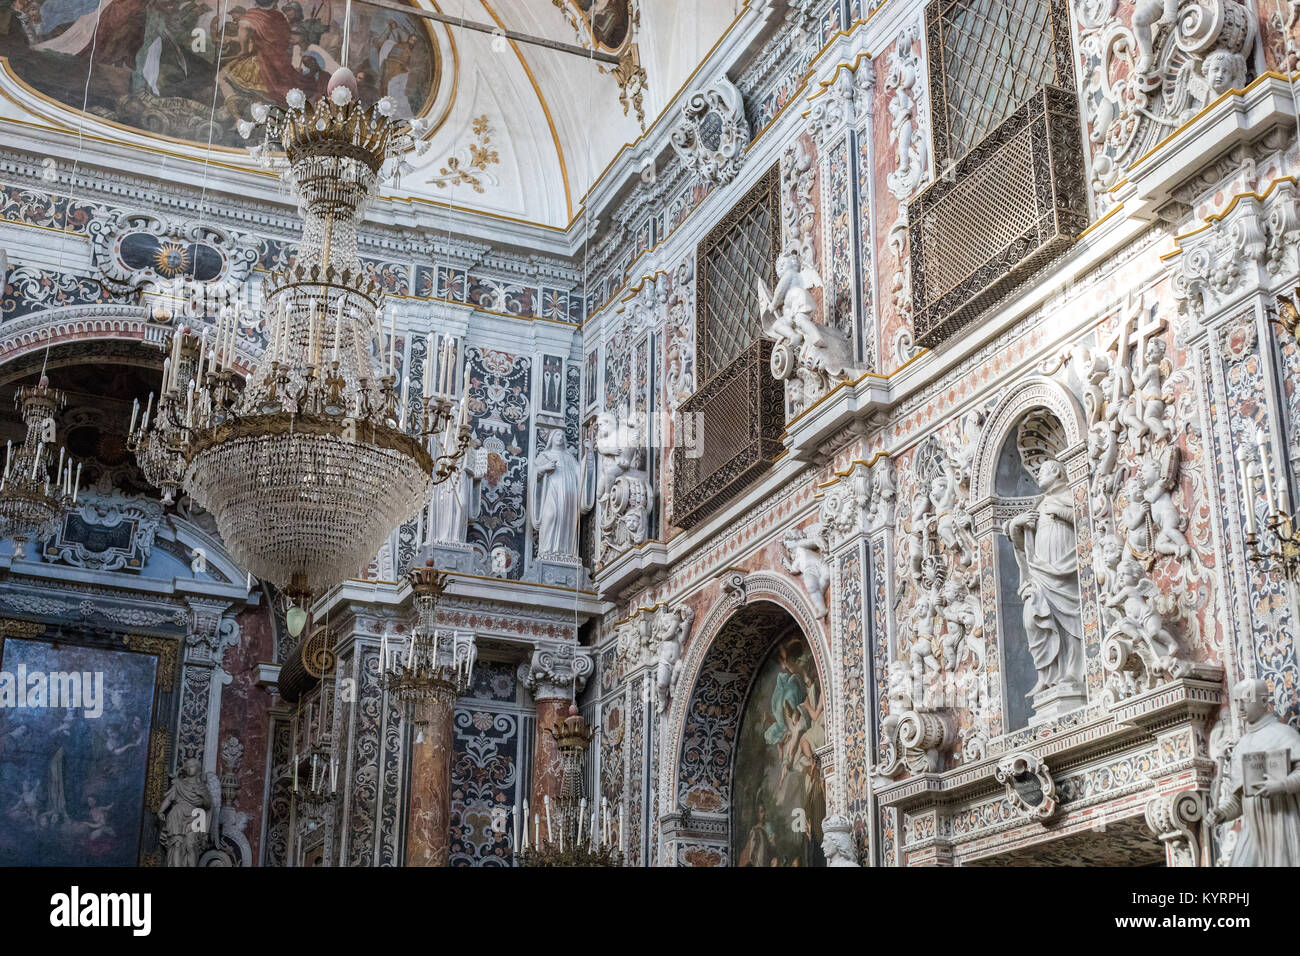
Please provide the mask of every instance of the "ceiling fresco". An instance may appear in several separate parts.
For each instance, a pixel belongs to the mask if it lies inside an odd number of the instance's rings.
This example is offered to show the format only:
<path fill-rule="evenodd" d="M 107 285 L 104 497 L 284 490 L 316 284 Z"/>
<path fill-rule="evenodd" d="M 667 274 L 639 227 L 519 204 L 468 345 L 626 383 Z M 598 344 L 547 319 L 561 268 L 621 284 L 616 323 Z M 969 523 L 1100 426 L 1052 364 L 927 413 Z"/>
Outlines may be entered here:
<path fill-rule="evenodd" d="M 12 0 L 12 11 L 0 20 L 0 55 L 7 59 L 10 72 L 36 94 L 77 110 L 85 100 L 88 113 L 110 122 L 168 138 L 229 147 L 244 146 L 236 127 L 255 101 L 283 104 L 285 93 L 296 87 L 313 96 L 321 92 L 342 57 L 344 0 L 129 0 Z M 385 94 L 397 101 L 399 116 L 421 115 L 434 100 L 441 71 L 441 54 L 424 19 L 357 3 L 353 9 L 348 65 L 356 72 L 363 99 L 374 100 Z"/>

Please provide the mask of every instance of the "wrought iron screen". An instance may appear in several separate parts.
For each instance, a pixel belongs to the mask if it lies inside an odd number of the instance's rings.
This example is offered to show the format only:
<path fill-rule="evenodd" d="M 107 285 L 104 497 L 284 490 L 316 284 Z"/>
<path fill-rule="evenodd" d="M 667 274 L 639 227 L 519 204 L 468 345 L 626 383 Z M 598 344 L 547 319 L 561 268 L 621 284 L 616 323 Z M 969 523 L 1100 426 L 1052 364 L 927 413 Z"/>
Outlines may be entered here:
<path fill-rule="evenodd" d="M 1066 0 L 932 0 L 926 9 L 929 50 L 943 52 L 931 58 L 929 74 L 934 117 L 934 150 L 939 178 L 907 205 L 914 341 L 930 349 L 952 336 L 1023 276 L 1071 243 L 1088 222 L 1082 143 L 1069 36 L 1069 14 Z"/>
<path fill-rule="evenodd" d="M 697 247 L 697 272 L 696 357 L 700 382 L 716 374 L 761 336 L 756 281 L 772 282 L 779 247 L 780 221 L 779 169 L 774 164 Z"/>
<path fill-rule="evenodd" d="M 943 121 L 946 125 L 945 152 L 938 157 L 940 169 L 964 155 L 1044 85 L 1066 85 L 1057 81 L 1057 61 L 1051 22 L 1052 0 L 941 0 L 929 8 L 931 49 L 941 51 Z M 1069 53 L 1068 35 L 1063 46 L 1066 57 Z"/>
<path fill-rule="evenodd" d="M 673 450 L 673 524 L 685 528 L 693 526 L 717 509 L 770 466 L 783 449 L 781 438 L 784 428 L 784 385 L 769 374 L 773 342 L 759 338 L 752 343 L 681 405 L 680 416 L 694 420 L 693 441 L 676 445 Z"/>

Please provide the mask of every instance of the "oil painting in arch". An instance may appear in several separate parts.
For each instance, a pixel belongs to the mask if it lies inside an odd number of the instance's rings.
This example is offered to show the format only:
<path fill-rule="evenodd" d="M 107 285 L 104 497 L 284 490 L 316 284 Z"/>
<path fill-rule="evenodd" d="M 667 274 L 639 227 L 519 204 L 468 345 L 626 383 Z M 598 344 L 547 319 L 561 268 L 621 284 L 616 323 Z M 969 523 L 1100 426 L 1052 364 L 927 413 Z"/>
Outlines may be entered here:
<path fill-rule="evenodd" d="M 811 650 L 801 634 L 779 639 L 758 670 L 743 712 L 737 743 L 733 787 L 733 858 L 739 866 L 824 866 L 821 826 L 826 813 L 824 781 L 815 751 L 826 743 L 823 715 L 823 695 Z"/>
<path fill-rule="evenodd" d="M 107 122 L 169 139 L 238 149 L 245 145 L 236 129 L 256 101 L 283 105 L 286 92 L 299 87 L 311 98 L 322 93 L 342 55 L 344 0 L 0 0 L 0 52 L 9 82 L 42 99 L 79 111 L 86 96 L 86 112 Z M 394 98 L 401 118 L 427 114 L 436 100 L 445 52 L 424 19 L 355 2 L 348 63 L 357 75 L 361 102 L 373 102 L 384 94 Z"/>

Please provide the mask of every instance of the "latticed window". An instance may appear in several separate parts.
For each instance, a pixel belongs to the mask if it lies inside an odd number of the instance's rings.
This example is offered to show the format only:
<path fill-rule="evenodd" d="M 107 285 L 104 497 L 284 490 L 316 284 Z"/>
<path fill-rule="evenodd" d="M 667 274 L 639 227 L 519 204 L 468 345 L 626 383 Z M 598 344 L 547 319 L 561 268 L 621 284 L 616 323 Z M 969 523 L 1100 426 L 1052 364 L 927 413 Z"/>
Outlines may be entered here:
<path fill-rule="evenodd" d="M 927 9 L 930 49 L 941 51 L 942 89 L 936 89 L 936 121 L 946 127 L 936 139 L 936 153 L 941 167 L 962 157 L 1044 85 L 1058 85 L 1058 57 L 1069 56 L 1069 37 L 1062 35 L 1063 44 L 1054 41 L 1053 7 L 1065 5 L 1059 0 L 937 0 Z"/>
<path fill-rule="evenodd" d="M 1025 277 L 1062 251 L 1088 224 L 1088 202 L 1083 176 L 1082 137 L 1074 83 L 1068 0 L 932 0 L 925 9 L 936 180 L 907 204 L 914 342 L 932 349 L 974 320 Z"/>
<path fill-rule="evenodd" d="M 775 262 L 779 248 L 780 209 L 779 202 L 779 169 L 774 165 L 699 245 L 697 252 L 698 274 L 696 331 L 698 376 L 701 383 L 716 374 L 738 356 L 762 334 L 756 282 L 773 283 Z"/>

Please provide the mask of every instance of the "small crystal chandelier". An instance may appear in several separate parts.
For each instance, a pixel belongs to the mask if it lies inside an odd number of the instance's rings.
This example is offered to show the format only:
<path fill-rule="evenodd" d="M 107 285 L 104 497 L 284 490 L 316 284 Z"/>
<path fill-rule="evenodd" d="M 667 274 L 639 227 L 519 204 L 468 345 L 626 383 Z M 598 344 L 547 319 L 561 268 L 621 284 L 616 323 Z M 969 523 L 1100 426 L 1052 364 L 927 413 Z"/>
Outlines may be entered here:
<path fill-rule="evenodd" d="M 611 820 L 608 804 L 603 798 L 599 807 L 592 801 L 589 817 L 582 772 L 584 759 L 594 733 L 587 725 L 575 704 L 570 704 L 567 716 L 558 718 L 553 725 L 544 729 L 556 740 L 561 768 L 561 785 L 559 797 L 553 804 L 547 795 L 542 809 L 534 811 L 530 822 L 528 800 L 523 802 L 523 829 L 516 810 L 513 850 L 520 865 L 530 867 L 609 867 L 622 865 L 624 845 L 622 819 Z"/>
<path fill-rule="evenodd" d="M 134 401 L 127 439 L 127 448 L 133 452 L 146 480 L 163 492 L 163 505 L 172 505 L 182 488 L 187 462 L 185 455 L 187 429 L 186 402 L 192 400 L 191 394 L 197 387 L 196 377 L 201 355 L 205 352 L 203 339 L 183 326 L 179 326 L 173 334 L 171 354 L 164 360 L 162 393 L 155 410 L 154 404 L 155 394 L 150 392 L 141 418 L 138 398 Z"/>
<path fill-rule="evenodd" d="M 135 440 L 154 461 L 159 486 L 179 484 L 212 517 L 232 556 L 252 575 L 283 589 L 298 603 L 360 572 L 394 528 L 427 502 L 432 486 L 455 475 L 471 439 L 463 386 L 457 410 L 449 362 L 443 362 L 435 389 L 430 355 L 425 362 L 422 397 L 409 395 L 410 374 L 398 381 L 394 321 L 388 323 L 388 349 L 383 348 L 382 289 L 363 272 L 357 253 L 357 226 L 380 184 L 394 175 L 413 144 L 410 125 L 392 118 L 394 103 L 388 96 L 368 108 L 355 103 L 356 80 L 342 68 L 331 78 L 328 95 L 310 103 L 299 89 L 286 94 L 287 109 L 255 104 L 253 123 L 240 124 L 243 136 L 261 126 L 264 141 L 250 151 L 266 165 L 282 165 L 298 201 L 304 227 L 296 262 L 263 287 L 270 342 L 246 380 L 233 368 L 237 320 L 232 310 L 222 314 L 213 340 L 191 340 L 183 329 L 174 333 L 153 434 Z"/>
<path fill-rule="evenodd" d="M 77 502 L 81 470 L 79 462 L 74 475 L 71 460 L 62 446 L 58 451 L 57 464 L 51 477 L 50 465 L 55 461 L 53 447 L 56 435 L 55 413 L 66 404 L 66 396 L 62 391 L 50 387 L 48 378 L 42 375 L 37 385 L 22 386 L 17 390 L 15 400 L 26 426 L 26 433 L 21 445 L 15 448 L 11 440 L 7 443 L 4 470 L 0 480 L 0 536 L 13 538 L 15 557 L 23 557 L 27 540 L 41 541 L 55 534 L 64 515 Z"/>
<path fill-rule="evenodd" d="M 452 578 L 430 566 L 413 568 L 407 575 L 412 587 L 417 620 L 404 646 L 390 648 L 385 634 L 381 642 L 381 676 L 385 688 L 405 709 L 418 729 L 417 743 L 423 739 L 423 727 L 429 721 L 430 706 L 439 698 L 452 700 L 469 690 L 476 653 L 472 634 L 439 631 L 436 626 L 436 604 Z"/>

